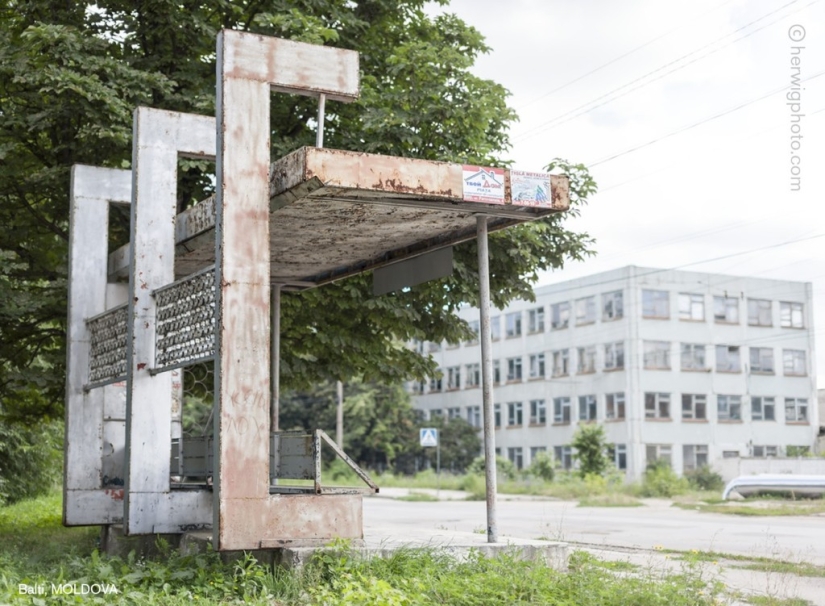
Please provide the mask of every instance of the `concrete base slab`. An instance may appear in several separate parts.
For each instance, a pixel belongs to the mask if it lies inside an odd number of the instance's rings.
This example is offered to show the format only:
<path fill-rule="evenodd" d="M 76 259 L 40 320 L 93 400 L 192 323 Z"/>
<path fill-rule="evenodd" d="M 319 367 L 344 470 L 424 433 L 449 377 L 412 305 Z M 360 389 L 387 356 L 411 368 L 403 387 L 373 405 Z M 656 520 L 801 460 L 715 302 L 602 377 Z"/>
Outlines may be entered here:
<path fill-rule="evenodd" d="M 454 532 L 426 537 L 395 539 L 379 536 L 368 537 L 364 540 L 352 540 L 347 543 L 355 553 L 364 558 L 388 558 L 400 550 L 434 550 L 462 561 L 472 553 L 479 553 L 485 557 L 491 558 L 504 554 L 511 554 L 520 559 L 542 562 L 548 566 L 558 570 L 566 570 L 569 556 L 567 543 L 509 538 L 497 543 L 487 543 L 484 536 L 467 533 Z M 297 542 L 291 545 L 249 552 L 261 563 L 289 568 L 299 568 L 309 563 L 314 555 L 335 549 L 327 542 L 321 543 Z M 211 531 L 194 531 L 183 534 L 180 540 L 180 549 L 182 554 L 202 553 L 209 549 L 212 542 Z M 244 551 L 227 551 L 220 554 L 227 561 L 233 561 L 243 557 Z"/>
<path fill-rule="evenodd" d="M 103 525 L 101 529 L 100 550 L 108 555 L 122 557 L 126 557 L 129 553 L 134 551 L 138 556 L 145 557 L 157 556 L 162 553 L 158 543 L 159 539 L 174 549 L 178 549 L 183 535 L 177 534 L 158 534 L 125 536 L 122 525 Z"/>

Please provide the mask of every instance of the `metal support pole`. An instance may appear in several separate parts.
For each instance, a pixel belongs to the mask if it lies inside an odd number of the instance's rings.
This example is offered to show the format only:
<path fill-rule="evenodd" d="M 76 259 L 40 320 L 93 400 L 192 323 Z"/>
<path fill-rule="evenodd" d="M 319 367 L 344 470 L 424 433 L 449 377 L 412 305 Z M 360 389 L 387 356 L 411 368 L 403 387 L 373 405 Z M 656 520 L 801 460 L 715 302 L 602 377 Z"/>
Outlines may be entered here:
<path fill-rule="evenodd" d="M 270 346 L 271 350 L 270 353 L 271 373 L 270 382 L 271 386 L 270 419 L 271 431 L 275 432 L 279 431 L 280 367 L 280 328 L 281 284 L 276 284 L 271 287 L 271 318 L 270 327 L 271 331 Z"/>
<path fill-rule="evenodd" d="M 343 449 L 343 384 L 341 381 L 337 381 L 337 397 L 336 420 L 336 443 L 338 447 Z"/>
<path fill-rule="evenodd" d="M 326 95 L 322 93 L 319 96 L 318 116 L 317 121 L 318 123 L 316 137 L 316 148 L 323 148 L 324 144 L 324 128 Z"/>
<path fill-rule="evenodd" d="M 481 366 L 482 374 L 483 417 L 485 468 L 487 520 L 487 543 L 496 543 L 498 539 L 496 508 L 497 485 L 496 479 L 495 432 L 494 427 L 492 377 L 493 371 L 490 314 L 490 292 L 488 246 L 488 232 L 487 217 L 480 215 L 477 219 L 477 234 L 479 281 L 480 336 L 482 362 Z"/>
<path fill-rule="evenodd" d="M 440 499 L 440 468 L 441 470 L 440 463 L 440 445 L 441 437 L 440 435 L 436 446 L 437 450 L 437 499 L 441 500 Z"/>

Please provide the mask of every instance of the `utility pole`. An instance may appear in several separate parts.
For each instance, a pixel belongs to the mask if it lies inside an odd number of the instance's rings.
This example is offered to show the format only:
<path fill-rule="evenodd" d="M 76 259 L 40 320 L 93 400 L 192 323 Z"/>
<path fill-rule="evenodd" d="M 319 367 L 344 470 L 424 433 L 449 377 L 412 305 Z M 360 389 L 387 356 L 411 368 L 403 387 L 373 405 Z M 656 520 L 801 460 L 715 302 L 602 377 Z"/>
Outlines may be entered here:
<path fill-rule="evenodd" d="M 343 448 L 343 383 L 339 380 L 337 383 L 337 399 L 336 422 L 336 442 L 339 448 Z"/>

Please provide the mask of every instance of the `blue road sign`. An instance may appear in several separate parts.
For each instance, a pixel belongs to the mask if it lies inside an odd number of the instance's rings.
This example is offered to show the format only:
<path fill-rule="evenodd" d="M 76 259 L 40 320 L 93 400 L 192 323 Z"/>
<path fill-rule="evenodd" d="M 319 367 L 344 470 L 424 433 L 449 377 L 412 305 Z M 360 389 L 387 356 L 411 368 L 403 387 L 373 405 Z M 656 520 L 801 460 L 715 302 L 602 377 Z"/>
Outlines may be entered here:
<path fill-rule="evenodd" d="M 420 428 L 420 447 L 438 447 L 438 430 L 435 428 Z"/>

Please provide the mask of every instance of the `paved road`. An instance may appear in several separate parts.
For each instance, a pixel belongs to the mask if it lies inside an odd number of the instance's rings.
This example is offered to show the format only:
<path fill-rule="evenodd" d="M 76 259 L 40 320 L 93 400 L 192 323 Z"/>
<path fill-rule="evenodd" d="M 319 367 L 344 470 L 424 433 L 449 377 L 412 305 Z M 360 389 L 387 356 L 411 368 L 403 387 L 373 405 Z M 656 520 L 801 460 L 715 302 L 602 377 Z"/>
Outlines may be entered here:
<path fill-rule="evenodd" d="M 705 513 L 672 507 L 666 500 L 646 500 L 644 507 L 598 508 L 580 508 L 573 502 L 523 499 L 511 500 L 501 496 L 497 506 L 500 538 L 542 539 L 559 540 L 601 546 L 615 546 L 646 549 L 709 550 L 753 557 L 760 556 L 810 562 L 825 565 L 825 516 L 776 517 L 746 517 Z M 388 538 L 426 541 L 429 536 L 436 543 L 448 539 L 452 532 L 482 534 L 486 523 L 485 502 L 460 501 L 411 502 L 373 496 L 364 500 L 364 522 L 366 539 Z"/>

